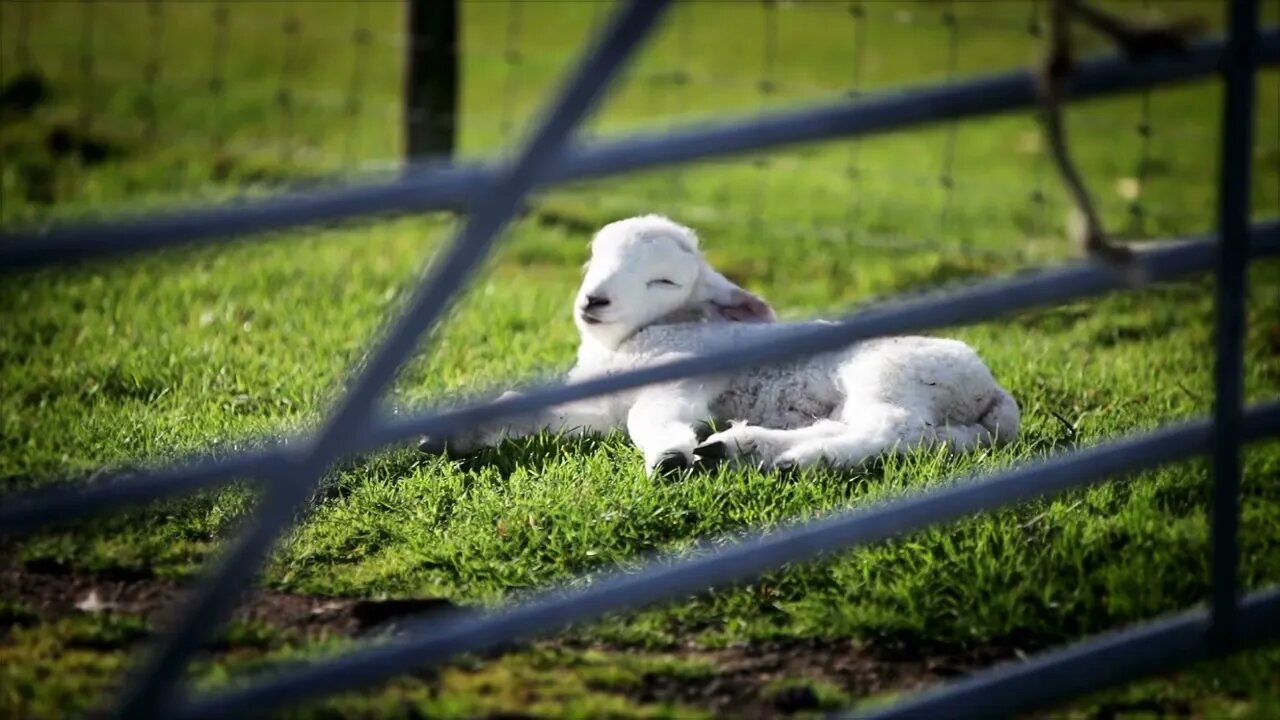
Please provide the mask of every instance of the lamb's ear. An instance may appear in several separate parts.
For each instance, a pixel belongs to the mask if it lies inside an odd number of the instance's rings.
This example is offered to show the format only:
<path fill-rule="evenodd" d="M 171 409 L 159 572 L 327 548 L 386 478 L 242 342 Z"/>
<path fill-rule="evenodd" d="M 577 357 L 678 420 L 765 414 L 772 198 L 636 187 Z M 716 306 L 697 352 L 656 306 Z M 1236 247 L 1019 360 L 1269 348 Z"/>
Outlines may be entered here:
<path fill-rule="evenodd" d="M 708 266 L 704 266 L 700 276 L 697 297 L 702 302 L 709 317 L 719 320 L 737 322 L 772 322 L 776 320 L 776 315 L 772 307 L 762 298 L 741 288 Z"/>

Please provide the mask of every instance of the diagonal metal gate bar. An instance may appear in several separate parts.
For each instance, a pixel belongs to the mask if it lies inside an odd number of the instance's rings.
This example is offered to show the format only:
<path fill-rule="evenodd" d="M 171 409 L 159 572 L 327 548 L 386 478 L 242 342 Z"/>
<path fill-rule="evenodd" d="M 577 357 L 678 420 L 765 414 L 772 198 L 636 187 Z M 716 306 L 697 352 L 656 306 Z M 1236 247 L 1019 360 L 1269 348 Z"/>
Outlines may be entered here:
<path fill-rule="evenodd" d="M 1211 619 L 1207 610 L 1199 609 L 1084 641 L 1066 649 L 1042 654 L 1025 663 L 1010 663 L 877 711 L 851 713 L 842 717 L 866 720 L 903 720 L 943 718 L 962 720 L 1012 716 L 1125 681 L 1175 669 L 1222 654 L 1220 644 L 1209 641 Z M 1242 619 L 1229 638 L 1234 647 L 1242 649 L 1276 642 L 1280 637 L 1280 587 L 1247 595 L 1239 609 Z"/>
<path fill-rule="evenodd" d="M 122 718 L 163 717 L 183 698 L 178 682 L 188 660 L 223 620 L 275 541 L 331 462 L 349 452 L 354 440 L 365 432 L 378 397 L 416 348 L 422 335 L 436 322 L 488 252 L 498 234 L 550 163 L 565 147 L 573 130 L 595 105 L 605 87 L 656 22 L 667 3 L 657 0 L 629 0 L 615 13 L 599 42 L 584 55 L 578 68 L 518 157 L 487 194 L 473 202 L 468 219 L 442 260 L 434 264 L 322 430 L 301 454 L 289 454 L 266 478 L 268 485 L 263 503 L 248 529 L 204 580 L 185 613 L 163 635 L 136 680 L 127 686 L 116 714 Z"/>
<path fill-rule="evenodd" d="M 181 466 L 7 499 L 0 513 L 2 532 L 13 534 L 246 476 L 266 481 L 265 497 L 248 530 L 205 579 L 191 605 L 126 687 L 119 717 L 222 717 L 230 713 L 258 714 L 283 704 L 367 684 L 412 667 L 441 664 L 456 654 L 489 648 L 617 611 L 740 582 L 782 565 L 1099 481 L 1108 476 L 1208 453 L 1214 456 L 1212 594 L 1210 607 L 1085 642 L 1022 664 L 1004 666 L 868 715 L 885 718 L 1006 715 L 1253 643 L 1276 640 L 1280 629 L 1280 590 L 1239 597 L 1238 559 L 1240 443 L 1280 435 L 1280 402 L 1242 410 L 1242 337 L 1246 262 L 1280 253 L 1280 221 L 1248 225 L 1255 68 L 1280 62 L 1280 31 L 1257 34 L 1257 0 L 1232 0 L 1228 39 L 1195 45 L 1186 58 L 1136 65 L 1114 58 L 1085 62 L 1072 82 L 1077 100 L 1221 73 L 1226 78 L 1217 237 L 1158 247 L 1139 256 L 1145 277 L 1157 282 L 1211 269 L 1217 270 L 1216 400 L 1212 417 L 1026 465 L 938 490 L 739 541 L 695 557 L 661 558 L 637 573 L 609 575 L 576 592 L 548 592 L 529 603 L 487 615 L 464 614 L 411 626 L 402 638 L 211 696 L 190 699 L 179 681 L 187 660 L 221 619 L 332 461 L 422 433 L 439 434 L 561 403 L 683 377 L 729 371 L 841 347 L 866 338 L 986 320 L 1015 311 L 1131 287 L 1112 270 L 1084 263 L 863 311 L 821 330 L 797 330 L 777 340 L 579 383 L 540 387 L 520 397 L 453 408 L 403 420 L 376 415 L 377 397 L 466 282 L 527 193 L 535 186 L 829 138 L 888 132 L 926 123 L 1026 108 L 1036 101 L 1033 77 L 1026 73 L 1008 73 L 847 103 L 572 148 L 569 136 L 659 18 L 665 2 L 630 0 L 614 15 L 516 161 L 509 165 L 418 167 L 397 180 L 127 221 L 0 235 L 0 273 L 391 211 L 467 208 L 470 217 L 441 260 L 435 263 L 318 435 L 227 458 L 193 457 Z"/>

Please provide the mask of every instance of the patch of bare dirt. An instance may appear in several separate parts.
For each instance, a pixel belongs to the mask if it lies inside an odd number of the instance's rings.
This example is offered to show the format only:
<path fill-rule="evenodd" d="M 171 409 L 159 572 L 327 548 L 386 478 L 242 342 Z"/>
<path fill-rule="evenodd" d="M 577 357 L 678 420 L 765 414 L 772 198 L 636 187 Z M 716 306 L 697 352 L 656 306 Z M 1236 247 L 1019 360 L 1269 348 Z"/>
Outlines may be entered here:
<path fill-rule="evenodd" d="M 765 692 L 771 682 L 784 680 L 818 682 L 838 687 L 854 701 L 888 691 L 914 691 L 997 663 L 1022 656 L 1014 647 L 991 647 L 969 650 L 935 648 L 924 651 L 893 643 L 871 644 L 853 640 L 808 640 L 747 644 L 709 652 L 692 648 L 671 653 L 685 657 L 709 660 L 717 669 L 711 678 L 694 678 L 665 675 L 646 676 L 642 687 L 631 695 L 643 702 L 673 702 L 704 708 L 721 717 L 746 718 L 768 718 L 824 709 L 818 691 L 802 682 L 779 692 Z"/>
<path fill-rule="evenodd" d="M 60 564 L 42 561 L 25 564 L 12 558 L 4 558 L 0 563 L 0 599 L 19 602 L 42 618 L 51 619 L 82 612 L 113 611 L 138 616 L 153 624 L 160 624 L 183 606 L 181 601 L 191 587 L 168 579 L 140 574 L 120 572 L 97 574 L 74 570 Z M 315 635 L 325 631 L 338 635 L 356 635 L 376 629 L 383 631 L 400 619 L 455 608 L 448 600 L 437 598 L 382 600 L 312 596 L 258 589 L 246 591 L 233 615 L 236 620 L 265 624 L 307 635 Z"/>
<path fill-rule="evenodd" d="M 667 654 L 710 661 L 716 667 L 711 677 L 688 677 L 659 673 L 646 674 L 640 686 L 619 690 L 640 702 L 667 702 L 702 708 L 722 717 L 747 718 L 785 717 L 797 712 L 824 710 L 818 691 L 803 684 L 778 692 L 765 692 L 771 681 L 804 680 L 834 685 L 855 700 L 887 691 L 912 691 L 1022 654 L 1013 646 L 973 648 L 922 648 L 918 644 L 885 641 L 870 643 L 848 640 L 800 640 L 747 644 L 713 651 L 693 646 L 663 650 Z M 108 610 L 142 617 L 154 626 L 162 623 L 180 604 L 189 587 L 170 580 L 134 573 L 92 574 L 45 561 L 25 564 L 10 557 L 0 558 L 0 599 L 19 602 L 43 621 L 80 613 Z M 397 620 L 455 607 L 446 600 L 435 598 L 392 600 L 321 597 L 256 589 L 246 592 L 233 617 L 311 636 L 324 632 L 346 636 L 392 631 Z M 549 639 L 537 645 L 633 653 L 634 649 Z M 0 639 L 9 628 L 0 627 Z"/>

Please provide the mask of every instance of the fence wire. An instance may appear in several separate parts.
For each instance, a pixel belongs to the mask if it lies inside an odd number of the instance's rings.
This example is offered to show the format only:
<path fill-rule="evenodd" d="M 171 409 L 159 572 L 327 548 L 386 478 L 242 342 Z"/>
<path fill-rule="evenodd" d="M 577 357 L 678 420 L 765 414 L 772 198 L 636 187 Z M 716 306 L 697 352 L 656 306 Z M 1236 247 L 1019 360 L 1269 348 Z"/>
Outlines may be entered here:
<path fill-rule="evenodd" d="M 195 172 L 150 190 L 159 198 L 198 197 L 246 182 L 282 188 L 332 173 L 402 167 L 394 133 L 370 134 L 370 128 L 401 122 L 400 97 L 385 92 L 386 83 L 365 79 L 374 60 L 405 49 L 400 15 L 363 3 L 332 4 L 335 13 L 350 8 L 353 29 L 337 34 L 330 23 L 312 22 L 301 4 L 239 4 L 218 0 L 195 11 L 161 0 L 137 4 L 138 24 L 148 28 L 149 44 L 140 53 L 124 48 L 107 33 L 98 32 L 90 43 L 72 34 L 37 34 L 45 48 L 33 59 L 29 29 L 15 33 L 17 64 L 40 74 L 54 66 L 58 52 L 77 53 L 93 65 L 92 77 L 72 92 L 90 128 L 118 138 L 136 135 L 143 146 L 160 150 L 193 131 L 180 113 L 190 94 L 203 94 L 213 160 L 206 183 L 195 183 Z M 743 3 L 740 14 L 752 21 L 752 36 L 744 39 L 750 63 L 710 62 L 699 19 L 708 15 L 697 3 L 676 2 L 663 35 L 672 37 L 673 67 L 651 63 L 628 73 L 626 82 L 656 89 L 646 126 L 672 126 L 728 108 L 725 92 L 769 112 L 793 104 L 829 101 L 885 84 L 885 62 L 868 63 L 862 42 L 844 43 L 858 56 L 839 80 L 811 72 L 806 53 L 787 37 L 804 14 L 831 12 L 833 22 L 853 24 L 853 34 L 873 38 L 884 29 L 908 28 L 946 48 L 938 79 L 953 82 L 977 47 L 1037 34 L 1040 0 L 1031 0 L 1030 20 L 1022 21 L 1022 11 L 985 10 L 982 4 L 949 0 L 939 3 L 839 3 L 798 6 L 768 0 Z M 795 236 L 840 237 L 846 247 L 874 246 L 885 231 L 867 228 L 864 216 L 851 228 L 846 213 L 822 212 L 825 186 L 801 195 L 797 203 L 777 202 L 770 190 L 805 180 L 801 168 L 812 161 L 844 156 L 845 147 L 790 149 L 787 155 L 760 155 L 722 167 L 746 172 L 704 172 L 697 182 L 720 185 L 707 199 L 690 197 L 683 174 L 662 188 L 672 196 L 666 207 L 695 210 L 704 222 L 761 236 L 764 203 L 784 208 Z M 530 118 L 530 101 L 565 64 L 564 54 L 548 50 L 530 31 L 529 5 L 518 2 L 468 4 L 465 11 L 485 20 L 492 36 L 462 46 L 463 62 L 501 68 L 492 101 L 468 104 L 452 120 L 463 133 L 468 158 L 510 147 Z M 937 225 L 919 240 L 921 247 L 953 254 L 994 254 L 1023 263 L 1022 246 L 1007 241 L 981 246 L 953 220 L 957 192 L 982 196 L 1029 193 L 1035 222 L 1022 231 L 1031 237 L 1048 234 L 1060 222 L 1038 181 L 1031 189 L 985 178 L 979 166 L 956 167 L 956 126 L 950 123 L 939 134 L 939 164 L 902 169 L 868 164 L 841 189 L 860 197 L 868 188 L 910 185 L 936 192 Z M 1177 206 L 1146 191 L 1148 169 L 1167 159 L 1138 160 L 1114 207 L 1128 212 L 1140 234 L 1181 232 Z M 593 223 L 605 212 L 640 212 L 653 193 L 595 185 L 563 190 L 588 207 L 582 222 Z M 122 10 L 82 1 L 54 18 L 16 3 L 17 26 L 41 28 L 66 17 L 82 26 Z M 69 164 L 56 193 L 59 201 L 79 199 L 92 190 L 93 168 Z M 275 59 L 265 73 L 238 61 L 232 48 L 247 42 L 261 43 L 270 30 Z M 131 113 L 92 99 L 122 92 L 141 75 L 147 91 Z M 190 12 L 212 15 L 209 32 L 179 41 L 165 27 L 181 27 Z M 1127 118 L 1087 116 L 1078 120 L 1101 133 L 1131 124 Z M 345 132 L 316 135 L 314 117 L 342 117 Z M 193 63 L 175 60 L 190 49 L 210 57 L 206 72 L 192 73 Z M 1044 153 L 1032 152 L 1028 161 L 1039 178 Z M 314 58 L 316 41 L 328 42 L 335 50 Z M 331 80 L 326 87 L 309 78 L 320 67 Z M 627 131 L 625 122 L 609 121 L 609 131 Z M 593 2 L 590 15 L 597 16 L 608 6 Z M 585 137 L 603 135 L 595 123 Z M 1143 156 L 1155 149 L 1144 139 Z M 830 239 L 813 245 L 830 249 Z"/>
<path fill-rule="evenodd" d="M 546 186 L 813 142 L 836 137 L 851 139 L 919 127 L 952 119 L 974 118 L 1031 107 L 1037 100 L 1036 78 L 1027 71 L 988 74 L 950 85 L 928 85 L 897 92 L 884 92 L 855 103 L 837 102 L 799 110 L 772 112 L 739 121 L 685 124 L 681 131 L 644 133 L 577 146 L 551 166 L 542 180 Z M 446 167 L 428 163 L 411 166 L 395 179 L 246 200 L 233 207 L 193 208 L 131 220 L 62 225 L 30 230 L 11 230 L 0 233 L 0 273 L 68 259 L 91 259 L 185 244 L 214 242 L 231 234 L 258 233 L 378 214 L 462 208 L 474 192 L 492 182 L 498 164 L 460 163 Z M 1151 61 L 1137 66 L 1115 57 L 1081 62 L 1073 79 L 1072 96 L 1075 101 L 1110 96 L 1150 86 L 1161 86 L 1203 78 L 1220 72 L 1227 46 L 1222 41 L 1197 42 L 1180 61 Z M 1280 32 L 1269 30 L 1258 39 L 1257 61 L 1265 66 L 1280 63 Z"/>
<path fill-rule="evenodd" d="M 228 132 L 225 125 L 226 109 L 227 63 L 231 17 L 228 0 L 217 0 L 212 7 L 212 17 L 214 25 L 208 88 L 214 113 L 214 127 L 212 133 L 212 149 L 214 157 L 219 161 L 225 156 Z"/>

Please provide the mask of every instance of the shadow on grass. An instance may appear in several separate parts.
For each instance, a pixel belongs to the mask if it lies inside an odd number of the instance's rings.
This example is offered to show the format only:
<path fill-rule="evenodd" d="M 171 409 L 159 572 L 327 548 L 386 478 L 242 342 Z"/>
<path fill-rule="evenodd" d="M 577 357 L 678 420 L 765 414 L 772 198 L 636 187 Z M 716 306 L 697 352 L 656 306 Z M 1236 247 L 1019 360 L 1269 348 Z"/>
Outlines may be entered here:
<path fill-rule="evenodd" d="M 570 458 L 583 458 L 600 452 L 613 450 L 620 444 L 615 436 L 570 436 L 550 434 L 542 434 L 535 436 L 505 441 L 498 446 L 482 449 L 474 453 L 452 459 L 464 472 L 473 472 L 487 468 L 495 469 L 504 478 L 521 469 L 533 472 L 541 472 L 553 465 Z"/>
<path fill-rule="evenodd" d="M 508 440 L 495 447 L 484 448 L 467 455 L 453 455 L 441 452 L 402 447 L 379 453 L 349 458 L 338 463 L 331 469 L 313 497 L 315 503 L 348 497 L 358 485 L 373 476 L 394 480 L 411 477 L 425 466 L 436 465 L 442 472 L 450 465 L 463 473 L 464 485 L 469 486 L 479 472 L 494 470 L 504 479 L 519 471 L 539 473 L 568 458 L 583 458 L 598 452 L 609 443 L 606 437 L 574 437 L 551 435 L 541 435 L 515 440 Z"/>

